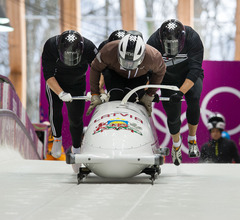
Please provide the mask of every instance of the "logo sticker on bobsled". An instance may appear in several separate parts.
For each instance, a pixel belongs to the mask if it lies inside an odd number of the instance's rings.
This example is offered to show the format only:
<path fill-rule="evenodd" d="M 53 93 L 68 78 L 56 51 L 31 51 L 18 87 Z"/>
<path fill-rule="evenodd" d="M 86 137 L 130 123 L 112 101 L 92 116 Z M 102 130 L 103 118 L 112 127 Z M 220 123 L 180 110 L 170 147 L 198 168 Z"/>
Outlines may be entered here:
<path fill-rule="evenodd" d="M 93 135 L 106 130 L 128 130 L 132 132 L 132 133 L 136 133 L 140 135 L 142 135 L 142 132 L 140 131 L 142 128 L 136 125 L 138 124 L 134 123 L 128 123 L 130 122 L 122 119 L 113 119 L 105 122 L 99 123 L 93 133 Z"/>

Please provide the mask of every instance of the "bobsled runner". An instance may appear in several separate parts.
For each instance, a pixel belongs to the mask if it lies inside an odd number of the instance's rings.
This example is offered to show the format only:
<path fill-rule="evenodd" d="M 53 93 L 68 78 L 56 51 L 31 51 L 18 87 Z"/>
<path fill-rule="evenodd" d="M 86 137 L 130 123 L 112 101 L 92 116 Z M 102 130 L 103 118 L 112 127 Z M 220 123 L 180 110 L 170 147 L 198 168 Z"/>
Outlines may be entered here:
<path fill-rule="evenodd" d="M 106 102 L 96 107 L 95 111 L 84 134 L 81 147 L 81 154 L 76 154 L 70 153 L 66 155 L 66 162 L 69 164 L 83 164 L 78 173 L 78 184 L 91 172 L 100 177 L 109 178 L 129 178 L 144 173 L 150 176 L 151 183 L 153 184 L 156 178 L 162 172 L 160 167 L 164 162 L 164 157 L 169 155 L 169 149 L 160 147 L 159 144 L 157 135 L 152 118 L 148 116 L 147 112 L 144 106 L 136 103 L 128 102 L 128 100 L 134 92 L 140 89 L 147 88 L 156 88 L 169 89 L 177 91 L 179 90 L 177 86 L 153 85 L 143 85 L 132 90 L 124 97 L 122 101 L 116 101 Z M 82 99 L 89 100 L 89 97 L 79 97 L 73 99 Z"/>

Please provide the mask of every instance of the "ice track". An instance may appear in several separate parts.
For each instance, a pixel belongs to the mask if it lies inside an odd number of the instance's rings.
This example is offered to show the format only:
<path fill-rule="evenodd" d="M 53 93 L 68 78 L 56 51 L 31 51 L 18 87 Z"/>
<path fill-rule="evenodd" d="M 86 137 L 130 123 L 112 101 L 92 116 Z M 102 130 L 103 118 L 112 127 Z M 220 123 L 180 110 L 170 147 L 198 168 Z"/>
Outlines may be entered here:
<path fill-rule="evenodd" d="M 85 179 L 82 184 L 77 185 L 77 181 L 76 176 L 73 172 L 71 166 L 62 161 L 52 161 L 24 160 L 18 153 L 13 151 L 6 147 L 0 146 L 0 219 L 3 220 L 54 219 L 107 220 L 116 220 L 120 219 L 137 220 L 158 220 L 162 219 L 171 220 L 175 219 L 192 220 L 211 220 L 240 219 L 240 165 L 234 164 L 183 164 L 178 167 L 171 164 L 164 164 L 162 167 L 162 173 L 152 186 L 150 181 L 146 175 L 141 175 L 134 178 L 119 181 L 106 179 L 102 179 L 92 174 Z"/>

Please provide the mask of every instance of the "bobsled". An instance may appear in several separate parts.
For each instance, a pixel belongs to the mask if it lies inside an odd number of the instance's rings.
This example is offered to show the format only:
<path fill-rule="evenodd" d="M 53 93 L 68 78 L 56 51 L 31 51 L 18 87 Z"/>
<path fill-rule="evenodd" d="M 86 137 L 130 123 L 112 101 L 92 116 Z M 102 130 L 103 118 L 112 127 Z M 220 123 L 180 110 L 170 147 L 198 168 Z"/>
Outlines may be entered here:
<path fill-rule="evenodd" d="M 78 183 L 90 173 L 93 173 L 100 177 L 107 178 L 129 178 L 144 173 L 151 176 L 150 177 L 152 184 L 161 172 L 160 166 L 164 163 L 164 157 L 169 155 L 169 149 L 160 147 L 155 127 L 152 118 L 148 116 L 145 107 L 137 103 L 128 102 L 128 100 L 134 92 L 140 89 L 147 88 L 156 88 L 169 89 L 179 91 L 178 87 L 161 85 L 143 85 L 132 90 L 120 101 L 113 101 L 102 103 L 101 105 L 97 106 L 84 134 L 81 146 L 81 154 L 76 154 L 70 153 L 66 155 L 66 162 L 69 164 L 82 164 L 83 166 L 79 168 L 78 179 Z M 89 97 L 76 97 L 72 99 L 82 99 L 89 100 Z M 160 98 L 160 100 L 166 100 L 164 97 Z"/>

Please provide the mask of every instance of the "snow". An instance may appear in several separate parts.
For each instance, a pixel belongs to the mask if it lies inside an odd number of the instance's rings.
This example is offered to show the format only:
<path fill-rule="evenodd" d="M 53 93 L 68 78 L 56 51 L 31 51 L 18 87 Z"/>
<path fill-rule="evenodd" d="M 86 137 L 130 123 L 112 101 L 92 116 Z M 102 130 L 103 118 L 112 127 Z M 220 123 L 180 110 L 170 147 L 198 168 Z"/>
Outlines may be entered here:
<path fill-rule="evenodd" d="M 0 205 L 0 218 L 4 220 L 19 219 L 50 219 L 76 219 L 91 220 L 126 219 L 130 220 L 153 219 L 182 219 L 186 220 L 191 219 L 219 219 L 239 219 L 240 213 L 240 192 L 239 188 L 240 184 L 240 165 L 236 164 L 182 164 L 178 167 L 171 164 L 164 164 L 162 167 L 162 173 L 158 178 L 153 186 L 147 175 L 140 175 L 136 177 L 128 179 L 120 180 L 103 179 L 91 174 L 78 186 L 76 175 L 72 170 L 71 165 L 67 165 L 64 161 L 51 161 L 29 160 L 22 159 L 17 152 L 12 151 L 5 147 L 0 147 Z"/>

